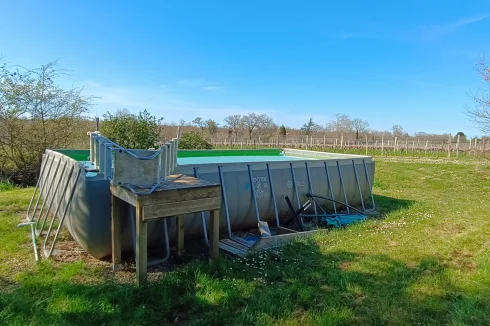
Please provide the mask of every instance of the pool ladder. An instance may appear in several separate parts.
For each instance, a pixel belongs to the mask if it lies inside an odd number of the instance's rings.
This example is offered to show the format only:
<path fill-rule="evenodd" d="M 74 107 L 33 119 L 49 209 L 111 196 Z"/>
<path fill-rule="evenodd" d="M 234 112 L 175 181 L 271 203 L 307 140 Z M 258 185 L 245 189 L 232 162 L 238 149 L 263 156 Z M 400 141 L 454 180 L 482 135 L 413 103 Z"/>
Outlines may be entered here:
<path fill-rule="evenodd" d="M 83 168 L 78 162 L 66 158 L 61 154 L 50 150 L 46 150 L 42 160 L 40 174 L 30 200 L 26 214 L 26 221 L 17 225 L 19 226 L 29 226 L 31 230 L 31 235 L 35 260 L 39 261 L 36 237 L 44 237 L 42 251 L 45 257 L 49 258 L 52 254 L 71 203 Z M 40 205 L 41 198 L 44 194 L 44 199 Z M 49 241 L 51 241 L 51 245 L 47 246 Z M 50 234 L 54 231 L 53 235 Z"/>

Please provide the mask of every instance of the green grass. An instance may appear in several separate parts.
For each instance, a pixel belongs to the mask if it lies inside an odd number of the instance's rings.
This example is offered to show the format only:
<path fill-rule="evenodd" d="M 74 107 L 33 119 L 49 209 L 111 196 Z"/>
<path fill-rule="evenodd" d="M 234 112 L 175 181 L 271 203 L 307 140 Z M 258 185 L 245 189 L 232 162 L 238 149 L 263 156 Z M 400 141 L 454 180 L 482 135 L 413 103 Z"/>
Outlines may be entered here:
<path fill-rule="evenodd" d="M 112 274 L 109 263 L 95 263 L 92 259 L 67 264 L 48 259 L 36 266 L 33 261 L 28 229 L 15 229 L 28 203 L 32 189 L 16 189 L 0 193 L 0 324 L 25 325 L 103 325 L 187 324 L 200 325 L 299 325 L 363 325 L 367 324 L 396 325 L 428 324 L 437 325 L 490 325 L 490 295 L 490 200 L 490 167 L 484 164 L 439 162 L 395 162 L 378 160 L 374 188 L 380 216 L 365 223 L 334 231 L 289 245 L 280 250 L 242 260 L 223 257 L 215 263 L 195 262 L 155 275 L 146 287 L 135 288 L 133 271 Z"/>

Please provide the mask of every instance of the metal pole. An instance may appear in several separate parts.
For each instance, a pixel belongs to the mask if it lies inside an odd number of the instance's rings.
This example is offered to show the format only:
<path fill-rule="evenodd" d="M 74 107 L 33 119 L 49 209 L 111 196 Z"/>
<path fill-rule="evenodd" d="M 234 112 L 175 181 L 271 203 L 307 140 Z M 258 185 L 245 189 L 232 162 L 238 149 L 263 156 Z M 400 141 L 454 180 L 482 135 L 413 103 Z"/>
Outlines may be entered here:
<path fill-rule="evenodd" d="M 302 208 L 301 207 L 299 196 L 299 194 L 297 188 L 296 180 L 293 165 L 292 161 L 290 164 L 290 170 L 291 170 L 293 186 L 294 190 L 297 200 L 298 205 L 298 209 Z"/>
<path fill-rule="evenodd" d="M 205 213 L 203 212 L 201 212 L 201 218 L 203 226 L 205 243 L 208 245 L 209 245 L 207 230 L 206 220 L 205 217 Z M 199 167 L 193 167 L 194 173 L 195 178 L 199 178 L 199 174 L 198 171 Z"/>
<path fill-rule="evenodd" d="M 348 200 L 347 197 L 346 192 L 344 187 L 342 175 L 339 163 L 339 161 L 336 161 L 338 171 L 339 175 L 340 183 L 341 183 L 341 187 L 343 191 L 345 202 L 345 204 L 349 205 L 348 204 Z M 350 214 L 350 211 L 348 206 L 347 207 L 346 205 L 347 213 Z"/>
<path fill-rule="evenodd" d="M 313 194 L 313 191 L 312 184 L 310 176 L 309 167 L 307 162 L 305 162 L 306 171 L 309 184 L 309 190 L 310 194 Z M 318 215 L 317 208 L 315 204 L 313 205 L 314 209 L 315 215 Z"/>
<path fill-rule="evenodd" d="M 370 180 L 369 175 L 368 173 L 366 164 L 364 158 L 363 160 L 363 164 L 365 172 L 368 185 L 369 189 L 371 194 L 372 204 L 373 205 L 372 210 L 375 210 L 376 206 L 375 204 L 374 197 L 371 186 L 372 184 Z"/>
<path fill-rule="evenodd" d="M 324 164 L 327 177 L 327 181 L 330 192 L 331 197 L 333 205 L 335 215 L 336 214 L 337 214 L 336 204 L 334 200 L 335 200 L 332 187 L 328 170 L 327 163 L 328 162 L 324 161 Z"/>
<path fill-rule="evenodd" d="M 225 185 L 224 178 L 222 170 L 222 166 L 218 166 L 219 177 L 221 188 L 221 192 L 225 209 L 225 212 L 227 223 L 228 234 L 231 239 L 232 235 L 230 223 L 229 212 L 226 194 L 226 190 Z"/>
<path fill-rule="evenodd" d="M 274 207 L 275 216 L 276 220 L 277 226 L 280 226 L 280 223 L 278 213 L 276 200 L 273 182 L 270 169 L 269 163 L 266 163 L 267 170 L 269 179 L 269 183 L 271 191 L 271 195 Z"/>
<path fill-rule="evenodd" d="M 362 205 L 364 211 L 366 210 L 365 207 L 364 203 L 363 196 L 361 189 L 360 183 L 358 178 L 357 169 L 355 165 L 355 161 L 353 160 L 352 159 L 352 164 L 354 172 L 355 177 L 357 184 L 360 196 L 361 201 L 361 205 Z"/>
<path fill-rule="evenodd" d="M 253 173 L 252 175 L 251 165 L 248 164 L 247 167 L 248 167 L 248 171 L 249 177 L 253 200 L 255 208 L 257 221 L 259 222 L 261 221 L 260 218 L 258 206 L 253 179 Z"/>

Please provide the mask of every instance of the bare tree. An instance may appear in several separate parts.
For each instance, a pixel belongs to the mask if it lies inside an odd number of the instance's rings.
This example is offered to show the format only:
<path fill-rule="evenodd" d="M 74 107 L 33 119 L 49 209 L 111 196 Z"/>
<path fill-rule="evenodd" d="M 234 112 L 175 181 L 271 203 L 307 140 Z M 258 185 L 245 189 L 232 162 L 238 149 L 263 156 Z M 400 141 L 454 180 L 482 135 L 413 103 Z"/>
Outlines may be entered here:
<path fill-rule="evenodd" d="M 403 129 L 403 127 L 401 125 L 394 125 L 391 129 L 393 136 L 398 137 L 405 136 L 409 134 Z"/>
<path fill-rule="evenodd" d="M 474 105 L 472 108 L 466 107 L 466 113 L 470 119 L 483 133 L 488 134 L 490 133 L 490 62 L 486 57 L 481 57 L 476 64 L 475 69 L 484 83 L 488 86 L 488 90 L 479 90 L 475 93 L 470 93 L 470 96 L 474 103 Z"/>
<path fill-rule="evenodd" d="M 243 126 L 247 131 L 250 139 L 252 139 L 252 134 L 256 131 L 260 131 L 265 134 L 265 133 L 269 133 L 269 129 L 277 129 L 272 119 L 265 114 L 258 115 L 254 113 L 250 113 L 247 115 L 243 116 L 241 120 Z"/>
<path fill-rule="evenodd" d="M 348 116 L 344 114 L 337 114 L 335 120 L 330 122 L 331 123 L 327 123 L 326 128 L 327 131 L 333 132 L 339 135 L 347 133 L 351 133 L 353 131 L 352 122 L 351 118 Z"/>
<path fill-rule="evenodd" d="M 367 121 L 357 118 L 353 119 L 352 119 L 350 124 L 356 135 L 356 140 L 360 139 L 359 138 L 359 134 L 362 133 L 367 133 L 369 130 L 369 124 Z"/>
<path fill-rule="evenodd" d="M 225 123 L 225 127 L 229 128 L 235 135 L 235 137 L 237 137 L 240 130 L 243 126 L 242 116 L 240 115 L 232 115 L 230 116 L 229 116 L 224 119 Z"/>

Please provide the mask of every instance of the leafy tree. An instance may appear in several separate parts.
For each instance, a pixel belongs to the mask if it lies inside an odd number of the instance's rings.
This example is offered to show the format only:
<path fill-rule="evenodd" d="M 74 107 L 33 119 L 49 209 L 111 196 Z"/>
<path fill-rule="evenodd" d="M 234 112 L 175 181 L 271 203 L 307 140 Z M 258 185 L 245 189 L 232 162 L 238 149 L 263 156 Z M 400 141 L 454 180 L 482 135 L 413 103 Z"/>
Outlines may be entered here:
<path fill-rule="evenodd" d="M 94 97 L 83 95 L 83 88 L 62 88 L 56 83 L 59 77 L 67 74 L 67 71 L 58 68 L 56 62 L 52 62 L 35 69 L 8 66 L 6 63 L 0 64 L 0 157 L 15 176 L 16 181 L 23 183 L 28 183 L 33 179 L 39 168 L 42 153 L 48 148 L 65 148 L 70 145 L 73 139 L 80 135 L 86 138 L 86 131 L 82 134 L 78 127 L 83 120 L 83 116 L 90 111 Z"/>
<path fill-rule="evenodd" d="M 392 132 L 395 137 L 399 137 L 408 135 L 406 131 L 405 131 L 401 125 L 394 125 L 391 129 Z"/>
<path fill-rule="evenodd" d="M 281 125 L 279 129 L 279 135 L 282 136 L 286 136 L 287 132 L 285 126 L 283 125 Z"/>
<path fill-rule="evenodd" d="M 201 129 L 201 134 L 203 134 L 207 127 L 206 121 L 204 121 L 201 117 L 197 117 L 192 121 L 192 125 L 193 124 L 200 129 Z"/>
<path fill-rule="evenodd" d="M 212 149 L 212 145 L 204 139 L 204 138 L 201 133 L 194 131 L 190 131 L 192 132 L 185 133 L 182 135 L 179 141 L 179 148 L 182 149 Z"/>
<path fill-rule="evenodd" d="M 460 132 L 462 131 L 458 132 L 457 132 L 454 138 L 456 140 L 458 136 L 460 137 L 460 141 L 466 141 L 467 137 L 464 132 Z"/>
<path fill-rule="evenodd" d="M 320 126 L 316 124 L 313 120 L 313 118 L 310 118 L 308 122 L 303 125 L 301 129 L 302 132 L 309 136 L 310 135 L 315 131 L 319 130 L 320 128 Z"/>
<path fill-rule="evenodd" d="M 101 128 L 101 133 L 108 138 L 126 148 L 137 149 L 142 149 L 155 148 L 159 146 L 158 142 L 160 141 L 160 126 L 163 119 L 162 118 L 158 119 L 145 110 L 137 115 L 132 114 L 125 110 L 118 110 L 114 115 L 108 112 L 103 115 L 104 119 Z"/>
<path fill-rule="evenodd" d="M 214 136 L 217 132 L 218 128 L 218 124 L 213 120 L 211 119 L 209 119 L 205 122 L 207 130 L 210 136 Z"/>

